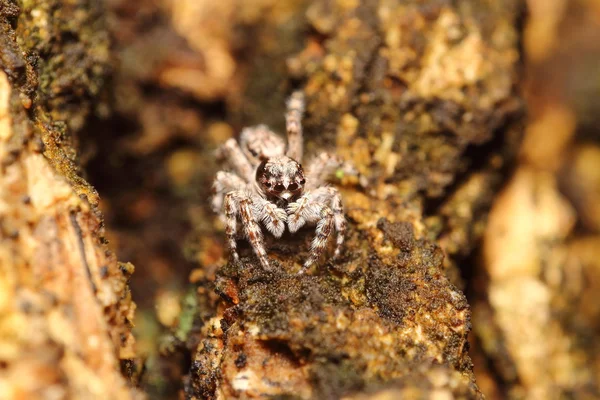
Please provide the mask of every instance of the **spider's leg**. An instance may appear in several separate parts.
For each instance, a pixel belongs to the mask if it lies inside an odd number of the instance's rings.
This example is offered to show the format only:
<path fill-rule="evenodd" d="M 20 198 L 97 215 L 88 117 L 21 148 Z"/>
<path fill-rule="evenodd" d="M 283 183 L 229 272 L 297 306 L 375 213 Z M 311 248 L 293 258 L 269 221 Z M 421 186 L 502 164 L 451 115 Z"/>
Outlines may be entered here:
<path fill-rule="evenodd" d="M 316 235 L 312 242 L 309 256 L 300 272 L 302 273 L 319 259 L 326 247 L 329 237 L 334 226 L 335 218 L 333 211 L 325 202 L 317 202 L 310 192 L 307 192 L 297 201 L 288 205 L 288 225 L 291 233 L 296 231 L 306 223 L 316 223 Z"/>
<path fill-rule="evenodd" d="M 305 192 L 298 200 L 292 203 L 288 204 L 287 211 L 288 216 L 287 219 L 288 226 L 291 233 L 295 233 L 308 222 L 318 221 L 320 209 L 319 205 L 313 202 L 312 196 L 311 192 Z"/>
<path fill-rule="evenodd" d="M 285 210 L 277 207 L 276 205 L 258 196 L 253 196 L 254 201 L 253 204 L 253 210 L 256 220 L 262 222 L 267 229 L 274 237 L 279 238 L 281 237 L 285 229 L 285 223 L 287 220 L 287 214 Z"/>
<path fill-rule="evenodd" d="M 337 156 L 333 154 L 325 152 L 322 152 L 308 164 L 306 179 L 307 180 L 306 187 L 308 189 L 316 189 L 326 184 L 327 180 L 333 176 L 337 169 L 343 165 L 343 161 Z"/>
<path fill-rule="evenodd" d="M 261 229 L 253 214 L 253 200 L 249 193 L 242 191 L 235 191 L 228 193 L 225 197 L 225 209 L 227 221 L 226 232 L 234 259 L 238 261 L 237 245 L 235 241 L 235 237 L 237 225 L 237 218 L 239 217 L 243 226 L 245 235 L 250 243 L 262 266 L 266 269 L 270 268 L 265 248 Z"/>
<path fill-rule="evenodd" d="M 223 200 L 226 193 L 237 190 L 246 186 L 247 184 L 244 180 L 234 173 L 228 172 L 218 171 L 214 180 L 212 189 L 213 193 L 211 204 L 212 210 L 216 213 L 222 213 Z"/>
<path fill-rule="evenodd" d="M 346 229 L 346 221 L 339 191 L 333 187 L 323 187 L 314 191 L 315 202 L 319 203 L 328 204 L 332 211 L 334 216 L 334 224 L 336 232 L 336 246 L 334 254 L 334 258 L 337 258 L 340 254 L 344 241 L 344 237 Z"/>
<path fill-rule="evenodd" d="M 320 213 L 315 232 L 315 236 L 312 242 L 309 256 L 299 273 L 303 273 L 307 269 L 311 267 L 321 256 L 326 248 L 333 226 L 334 218 L 333 213 L 328 206 L 321 206 Z"/>
<path fill-rule="evenodd" d="M 241 133 L 239 142 L 242 150 L 252 165 L 256 167 L 260 164 L 262 160 L 285 154 L 286 146 L 284 140 L 267 126 L 265 124 L 256 126 L 244 128 Z"/>
<path fill-rule="evenodd" d="M 217 158 L 224 158 L 230 166 L 234 169 L 236 173 L 248 182 L 252 182 L 254 179 L 254 168 L 241 149 L 235 139 L 229 138 L 217 151 Z"/>
<path fill-rule="evenodd" d="M 300 91 L 295 91 L 290 97 L 287 102 L 286 125 L 288 144 L 287 156 L 301 163 L 303 154 L 303 141 L 302 122 L 301 122 L 304 110 L 305 103 L 304 94 Z"/>
<path fill-rule="evenodd" d="M 235 261 L 239 262 L 239 255 L 237 251 L 236 235 L 237 231 L 237 221 L 238 217 L 240 192 L 236 191 L 226 193 L 224 201 L 224 207 L 226 223 L 226 228 L 225 230 L 228 241 L 230 251 Z"/>

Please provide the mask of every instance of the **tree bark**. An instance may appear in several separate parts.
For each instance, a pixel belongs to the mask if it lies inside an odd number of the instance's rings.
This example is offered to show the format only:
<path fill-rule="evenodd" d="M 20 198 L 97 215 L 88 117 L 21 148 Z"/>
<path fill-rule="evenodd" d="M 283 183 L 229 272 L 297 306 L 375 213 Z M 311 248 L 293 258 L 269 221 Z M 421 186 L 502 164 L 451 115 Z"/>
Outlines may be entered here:
<path fill-rule="evenodd" d="M 293 275 L 306 258 L 313 232 L 309 229 L 280 240 L 267 240 L 274 272 L 263 272 L 249 248 L 244 249 L 241 264 L 231 262 L 216 271 L 215 286 L 222 299 L 216 301 L 209 296 L 212 280 L 210 273 L 198 282 L 205 304 L 214 304 L 213 318 L 204 318 L 191 372 L 187 395 L 193 398 L 235 398 L 277 396 L 300 398 L 368 398 L 372 396 L 481 398 L 472 369 L 467 338 L 471 327 L 469 306 L 462 292 L 452 282 L 462 285 L 457 267 L 480 240 L 490 204 L 516 151 L 522 129 L 522 102 L 514 89 L 518 79 L 520 1 L 483 4 L 475 1 L 412 3 L 393 1 L 336 2 L 310 1 L 304 25 L 306 49 L 270 65 L 287 65 L 289 74 L 301 81 L 308 99 L 305 126 L 308 154 L 326 146 L 353 163 L 362 175 L 361 184 L 349 176 L 339 179 L 350 227 L 342 259 L 326 262 L 306 276 Z M 253 113 L 244 117 L 256 123 L 273 117 L 273 109 L 260 101 L 266 97 L 283 99 L 289 76 L 283 75 L 278 85 L 250 84 L 241 103 L 251 105 Z M 273 68 L 250 70 L 251 81 L 264 82 L 266 73 L 274 77 Z M 278 27 L 266 25 L 264 37 L 278 36 Z"/>
<path fill-rule="evenodd" d="M 98 148 L 89 171 L 105 189 L 103 200 L 114 220 L 118 248 L 144 267 L 137 284 L 150 310 L 157 304 L 163 325 L 179 322 L 162 355 L 185 354 L 160 361 L 176 368 L 149 367 L 144 389 L 165 393 L 164 382 L 172 377 L 189 398 L 240 398 L 274 396 L 300 398 L 481 398 L 469 354 L 470 308 L 462 289 L 472 260 L 468 260 L 487 227 L 487 213 L 515 158 L 523 124 L 522 101 L 515 88 L 519 82 L 521 1 L 274 1 L 109 1 L 112 25 L 106 23 L 106 11 L 97 1 L 34 0 L 20 3 L 0 0 L 0 167 L 0 398 L 129 398 L 143 396 L 128 382 L 137 369 L 131 326 L 135 307 L 127 286 L 133 265 L 119 262 L 106 243 L 97 191 L 85 181 L 79 154 L 90 143 Z M 349 225 L 343 257 L 325 261 L 305 276 L 294 275 L 306 257 L 314 232 L 309 229 L 266 242 L 274 271 L 264 272 L 248 247 L 241 247 L 242 264 L 227 262 L 222 229 L 207 209 L 211 178 L 216 170 L 212 149 L 244 125 L 265 123 L 282 130 L 285 96 L 299 86 L 307 95 L 306 155 L 326 147 L 355 164 L 362 179 L 338 175 L 333 183 L 341 189 Z M 200 266 L 190 276 L 194 286 L 175 318 L 160 309 L 160 292 L 169 286 L 164 276 L 184 276 L 191 260 Z M 185 357 L 192 358 L 186 377 L 171 371 L 186 368 Z M 103 87 L 115 92 L 108 108 Z M 132 163 L 112 163 L 120 157 Z"/>
<path fill-rule="evenodd" d="M 104 240 L 102 218 L 97 208 L 97 192 L 81 177 L 74 147 L 74 135 L 89 114 L 94 104 L 109 61 L 106 31 L 102 29 L 102 9 L 93 2 L 30 1 L 20 8 L 12 1 L 1 1 L 0 6 L 0 60 L 2 68 L 0 76 L 0 397 L 4 399 L 48 398 L 130 399 L 140 397 L 121 372 L 121 363 L 133 362 L 135 354 L 131 328 L 135 306 L 130 297 L 127 282 L 134 267 L 130 264 L 119 263 Z"/>

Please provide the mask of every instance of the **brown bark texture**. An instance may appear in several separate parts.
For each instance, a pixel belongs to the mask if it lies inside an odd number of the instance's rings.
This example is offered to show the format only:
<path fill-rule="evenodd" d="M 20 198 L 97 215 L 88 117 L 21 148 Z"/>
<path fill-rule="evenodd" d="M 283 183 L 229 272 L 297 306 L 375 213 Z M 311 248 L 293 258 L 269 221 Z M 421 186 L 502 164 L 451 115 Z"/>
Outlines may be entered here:
<path fill-rule="evenodd" d="M 92 2 L 27 2 L 19 5 L 5 0 L 0 5 L 1 46 L 0 99 L 0 162 L 2 171 L 0 182 L 0 399 L 61 399 L 65 398 L 130 399 L 138 396 L 121 372 L 120 363 L 135 357 L 131 327 L 135 306 L 130 297 L 126 281 L 133 271 L 133 265 L 120 263 L 104 242 L 102 221 L 97 208 L 98 196 L 95 190 L 81 178 L 76 159 L 73 136 L 90 113 L 108 67 L 108 39 L 102 24 L 102 11 Z"/>
<path fill-rule="evenodd" d="M 309 153 L 327 146 L 355 165 L 362 178 L 338 177 L 350 225 L 343 258 L 326 262 L 307 276 L 293 275 L 307 256 L 312 231 L 268 243 L 276 272 L 263 272 L 248 249 L 240 265 L 230 262 L 216 271 L 215 286 L 219 296 L 210 319 L 204 319 L 194 354 L 187 392 L 192 398 L 233 398 L 279 396 L 302 398 L 408 397 L 413 398 L 481 398 L 468 353 L 467 337 L 471 327 L 469 306 L 458 286 L 457 262 L 467 254 L 479 236 L 486 210 L 501 179 L 502 171 L 515 153 L 521 129 L 521 102 L 515 90 L 518 74 L 518 31 L 519 3 L 487 4 L 464 1 L 451 6 L 445 2 L 410 3 L 391 1 L 335 2 L 316 1 L 308 4 L 305 13 L 305 47 L 281 62 L 301 82 L 308 99 L 305 126 Z M 249 69 L 249 84 L 241 103 L 252 105 L 251 121 L 257 123 L 273 112 L 260 101 L 274 91 L 268 85 L 253 85 L 274 72 L 258 67 Z M 203 294 L 213 285 L 211 275 L 197 281 Z M 285 28 L 273 26 L 264 38 L 281 37 Z"/>
<path fill-rule="evenodd" d="M 593 2 L 494 0 L 219 0 L 0 0 L 0 399 L 242 398 L 347 399 L 547 399 L 600 397 L 599 315 L 600 137 L 597 132 L 600 91 L 597 79 L 600 8 Z M 315 228 L 265 240 L 272 271 L 264 271 L 245 240 L 239 240 L 240 264 L 229 259 L 223 225 L 208 208 L 213 176 L 220 169 L 213 151 L 245 126 L 263 123 L 284 133 L 285 98 L 296 88 L 308 98 L 304 123 L 306 159 L 326 148 L 354 165 L 359 176 L 337 173 L 330 180 L 342 193 L 348 227 L 343 255 L 334 261 L 327 257 L 305 275 L 295 275 L 306 258 Z"/>

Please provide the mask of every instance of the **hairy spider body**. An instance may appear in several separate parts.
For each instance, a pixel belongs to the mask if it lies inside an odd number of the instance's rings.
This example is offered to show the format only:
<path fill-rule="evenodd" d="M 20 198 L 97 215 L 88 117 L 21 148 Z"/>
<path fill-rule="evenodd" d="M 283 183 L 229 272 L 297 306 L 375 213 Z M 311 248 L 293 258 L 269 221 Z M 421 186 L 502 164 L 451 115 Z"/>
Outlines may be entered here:
<path fill-rule="evenodd" d="M 216 174 L 213 186 L 212 208 L 224 218 L 229 247 L 234 260 L 239 261 L 236 239 L 240 233 L 249 241 L 263 268 L 270 269 L 261 225 L 276 238 L 281 238 L 286 228 L 293 234 L 305 225 L 316 226 L 309 256 L 301 269 L 300 274 L 317 262 L 325 250 L 331 234 L 335 229 L 337 236 L 334 258 L 339 255 L 343 244 L 346 225 L 341 197 L 337 189 L 326 185 L 326 181 L 342 164 L 340 159 L 328 153 L 321 153 L 309 164 L 306 173 L 301 165 L 303 150 L 301 121 L 304 109 L 304 98 L 302 92 L 296 92 L 288 99 L 286 118 L 287 146 L 283 139 L 264 125 L 242 129 L 239 145 L 235 139 L 230 139 L 218 149 L 217 156 L 228 163 L 232 172 L 220 171 Z"/>

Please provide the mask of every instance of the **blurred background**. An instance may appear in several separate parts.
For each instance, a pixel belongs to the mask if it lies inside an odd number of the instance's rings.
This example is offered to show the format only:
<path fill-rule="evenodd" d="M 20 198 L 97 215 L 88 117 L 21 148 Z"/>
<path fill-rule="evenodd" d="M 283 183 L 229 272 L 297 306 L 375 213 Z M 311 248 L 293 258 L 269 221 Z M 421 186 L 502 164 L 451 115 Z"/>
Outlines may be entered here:
<path fill-rule="evenodd" d="M 309 2 L 290 0 L 106 0 L 109 10 L 109 27 L 118 61 L 112 75 L 115 92 L 88 127 L 94 133 L 80 141 L 89 181 L 99 190 L 109 239 L 119 258 L 138 266 L 130 282 L 138 308 L 135 329 L 139 351 L 147 363 L 142 385 L 156 398 L 172 398 L 189 366 L 185 356 L 175 359 L 159 354 L 169 333 L 178 323 L 189 281 L 203 272 L 194 268 L 214 266 L 223 256 L 223 242 L 212 234 L 214 221 L 205 204 L 215 169 L 213 149 L 247 125 L 262 122 L 281 130 L 283 113 L 264 114 L 260 110 L 283 110 L 284 95 L 296 78 L 297 63 L 321 56 L 320 44 L 298 41 L 298 33 L 311 29 L 302 17 L 307 11 Z M 478 385 L 488 399 L 600 398 L 597 386 L 589 383 L 600 380 L 600 125 L 600 0 L 528 0 L 522 21 L 518 89 L 527 103 L 524 136 L 516 160 L 505 173 L 503 186 L 494 199 L 478 245 L 468 253 L 460 267 L 463 286 L 472 309 L 471 353 Z M 260 108 L 245 96 L 249 93 L 263 93 Z"/>

